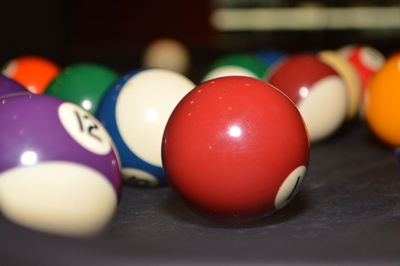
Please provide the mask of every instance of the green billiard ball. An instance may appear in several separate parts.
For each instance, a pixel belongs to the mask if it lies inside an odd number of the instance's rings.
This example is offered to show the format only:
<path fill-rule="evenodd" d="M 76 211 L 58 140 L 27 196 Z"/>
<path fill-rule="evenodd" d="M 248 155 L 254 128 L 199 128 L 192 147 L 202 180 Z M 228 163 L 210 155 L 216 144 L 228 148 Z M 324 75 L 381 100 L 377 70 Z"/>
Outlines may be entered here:
<path fill-rule="evenodd" d="M 92 114 L 96 113 L 99 103 L 105 92 L 118 78 L 118 74 L 111 69 L 102 65 L 93 63 L 77 63 L 68 66 L 62 70 L 58 76 L 50 83 L 45 93 L 74 103 L 80 106 Z"/>
<path fill-rule="evenodd" d="M 246 76 L 260 79 L 264 78 L 267 71 L 268 67 L 264 62 L 255 56 L 251 54 L 241 53 L 236 53 L 223 56 L 216 60 L 209 69 L 203 79 L 205 81 L 215 78 L 226 76 Z"/>

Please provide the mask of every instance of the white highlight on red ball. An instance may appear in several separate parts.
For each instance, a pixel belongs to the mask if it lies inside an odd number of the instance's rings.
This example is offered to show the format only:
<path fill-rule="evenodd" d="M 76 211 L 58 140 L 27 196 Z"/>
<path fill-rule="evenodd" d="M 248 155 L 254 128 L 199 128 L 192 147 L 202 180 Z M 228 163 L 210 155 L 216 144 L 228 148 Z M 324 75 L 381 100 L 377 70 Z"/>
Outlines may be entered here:
<path fill-rule="evenodd" d="M 306 173 L 306 167 L 302 165 L 293 170 L 288 176 L 282 184 L 279 189 L 277 195 L 276 195 L 274 204 L 276 209 L 280 209 L 287 205 L 293 198 L 298 192 L 300 188 Z"/>
<path fill-rule="evenodd" d="M 299 89 L 299 93 L 302 98 L 304 98 L 308 97 L 309 93 L 309 89 L 306 87 L 302 87 Z"/>
<path fill-rule="evenodd" d="M 242 131 L 240 127 L 235 125 L 230 127 L 228 132 L 231 137 L 240 137 L 242 135 Z"/>
<path fill-rule="evenodd" d="M 57 234 L 76 236 L 92 235 L 101 231 L 110 221 L 116 209 L 117 203 L 117 195 L 111 183 L 98 171 L 83 165 L 70 162 L 52 161 L 30 166 L 18 167 L 7 170 L 0 175 L 0 209 L 3 214 L 14 222 L 34 229 Z"/>
<path fill-rule="evenodd" d="M 72 103 L 66 102 L 60 105 L 58 111 L 59 118 L 63 126 L 73 139 L 83 147 L 88 150 L 96 154 L 104 155 L 110 152 L 112 144 L 111 143 L 111 138 L 108 133 L 101 124 L 98 120 L 89 113 L 80 107 Z"/>
<path fill-rule="evenodd" d="M 116 105 L 116 120 L 119 132 L 126 145 L 139 157 L 143 160 L 157 166 L 162 167 L 161 154 L 162 136 L 168 119 L 173 110 L 178 103 L 189 91 L 195 87 L 195 84 L 183 75 L 173 71 L 162 69 L 150 69 L 139 72 L 128 80 L 122 88 L 119 94 Z"/>
<path fill-rule="evenodd" d="M 298 103 L 298 107 L 308 129 L 310 140 L 315 142 L 323 139 L 334 133 L 341 125 L 345 119 L 347 111 L 347 90 L 343 81 L 339 76 L 329 76 L 320 80 L 310 88 L 308 97 L 303 99 Z"/>
<path fill-rule="evenodd" d="M 258 78 L 256 74 L 242 67 L 236 66 L 221 66 L 209 72 L 203 79 L 203 81 L 211 80 L 211 79 L 228 76 L 245 76 L 249 77 Z"/>

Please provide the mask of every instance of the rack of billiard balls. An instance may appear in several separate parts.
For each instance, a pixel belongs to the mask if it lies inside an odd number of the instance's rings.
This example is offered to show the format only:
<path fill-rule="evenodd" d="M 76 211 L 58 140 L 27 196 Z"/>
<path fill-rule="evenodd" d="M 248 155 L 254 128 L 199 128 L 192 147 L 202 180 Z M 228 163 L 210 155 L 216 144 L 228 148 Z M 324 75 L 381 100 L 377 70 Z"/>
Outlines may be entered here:
<path fill-rule="evenodd" d="M 8 218 L 16 223 L 47 232 L 70 235 L 94 235 L 105 228 L 115 213 L 122 182 L 129 185 L 155 187 L 169 184 L 196 213 L 211 220 L 225 224 L 239 224 L 264 218 L 289 203 L 299 190 L 307 171 L 309 151 L 312 143 L 320 142 L 334 135 L 344 122 L 364 117 L 374 133 L 393 148 L 400 145 L 398 112 L 400 107 L 396 87 L 400 82 L 400 54 L 394 54 L 386 61 L 382 54 L 370 47 L 359 45 L 348 46 L 338 50 L 289 55 L 280 51 L 268 50 L 251 53 L 230 54 L 220 58 L 206 71 L 201 82 L 197 85 L 185 76 L 188 66 L 188 52 L 181 46 L 168 39 L 167 46 L 153 45 L 151 49 L 158 49 L 156 57 L 148 50 L 145 55 L 144 68 L 136 69 L 121 76 L 108 67 L 93 63 L 76 63 L 63 68 L 46 58 L 35 56 L 19 57 L 7 63 L 0 78 L 0 121 L 3 125 L 0 141 L 0 211 Z M 175 57 L 179 64 L 174 66 L 173 53 L 177 53 Z"/>

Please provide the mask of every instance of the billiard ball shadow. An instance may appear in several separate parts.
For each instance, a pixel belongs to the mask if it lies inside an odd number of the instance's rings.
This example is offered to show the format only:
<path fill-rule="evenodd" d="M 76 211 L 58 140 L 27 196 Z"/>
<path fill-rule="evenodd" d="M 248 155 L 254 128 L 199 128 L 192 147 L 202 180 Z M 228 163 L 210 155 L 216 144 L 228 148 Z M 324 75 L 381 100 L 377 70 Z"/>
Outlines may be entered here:
<path fill-rule="evenodd" d="M 384 142 L 381 140 L 370 131 L 367 132 L 365 136 L 365 139 L 368 145 L 370 145 L 372 147 L 380 149 L 388 149 L 388 145 Z"/>
<path fill-rule="evenodd" d="M 359 120 L 359 119 L 354 118 L 356 119 L 348 120 L 344 121 L 342 124 L 335 133 L 331 135 L 328 139 L 335 138 L 343 138 L 349 135 L 353 131 L 357 128 L 361 126 L 364 122 Z"/>
<path fill-rule="evenodd" d="M 392 153 L 397 153 L 397 151 L 398 147 L 394 147 L 396 148 L 391 147 L 386 143 L 375 135 L 372 130 L 367 125 L 366 128 L 366 132 L 364 135 L 365 143 L 375 149 L 383 151 L 388 151 L 392 150 L 394 152 Z"/>
<path fill-rule="evenodd" d="M 380 139 L 376 136 L 370 131 L 366 136 L 366 140 L 367 144 L 374 148 L 374 149 L 379 150 L 383 153 L 386 153 L 391 158 L 387 161 L 395 161 L 398 167 L 400 167 L 400 147 L 391 147 L 386 143 Z"/>
<path fill-rule="evenodd" d="M 172 190 L 162 205 L 161 208 L 166 214 L 171 216 L 180 222 L 200 226 L 211 228 L 226 228 L 241 229 L 263 227 L 280 224 L 294 219 L 306 211 L 309 203 L 306 193 L 302 192 L 295 196 L 293 200 L 285 207 L 259 220 L 245 223 L 222 223 L 209 220 L 197 214 L 175 193 Z"/>
<path fill-rule="evenodd" d="M 344 138 L 345 138 L 349 135 L 360 126 L 361 122 L 356 120 L 353 120 L 349 121 L 344 121 L 342 125 L 332 134 L 327 137 L 322 139 L 318 141 L 312 142 L 312 147 L 323 147 L 329 145 L 333 145 L 338 142 L 339 142 Z"/>

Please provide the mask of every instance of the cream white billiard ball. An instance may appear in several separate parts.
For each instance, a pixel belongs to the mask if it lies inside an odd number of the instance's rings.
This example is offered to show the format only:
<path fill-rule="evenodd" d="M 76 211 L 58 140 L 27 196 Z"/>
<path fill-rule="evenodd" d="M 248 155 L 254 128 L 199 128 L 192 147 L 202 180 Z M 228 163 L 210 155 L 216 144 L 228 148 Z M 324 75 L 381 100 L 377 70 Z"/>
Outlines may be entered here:
<path fill-rule="evenodd" d="M 161 38 L 155 40 L 148 45 L 145 50 L 143 55 L 142 62 L 142 67 L 155 68 L 160 68 L 167 69 L 178 72 L 184 74 L 188 72 L 190 65 L 190 55 L 189 51 L 185 45 L 181 42 L 175 39 L 171 38 Z"/>
<path fill-rule="evenodd" d="M 228 76 L 243 76 L 261 79 L 265 77 L 268 67 L 262 60 L 255 55 L 246 53 L 235 53 L 231 54 L 228 54 L 217 59 L 210 67 L 205 75 L 202 80 L 207 81 L 216 78 Z"/>
<path fill-rule="evenodd" d="M 126 182 L 138 186 L 156 186 L 168 183 L 163 170 L 161 159 L 161 145 L 164 129 L 170 114 L 181 99 L 196 85 L 183 75 L 175 71 L 153 68 L 155 69 L 141 69 L 126 74 L 107 91 L 99 106 L 97 117 L 101 121 L 112 137 L 120 156 L 123 176 Z"/>

